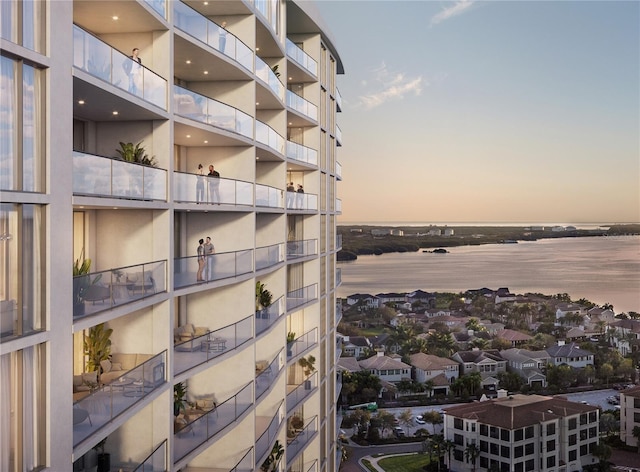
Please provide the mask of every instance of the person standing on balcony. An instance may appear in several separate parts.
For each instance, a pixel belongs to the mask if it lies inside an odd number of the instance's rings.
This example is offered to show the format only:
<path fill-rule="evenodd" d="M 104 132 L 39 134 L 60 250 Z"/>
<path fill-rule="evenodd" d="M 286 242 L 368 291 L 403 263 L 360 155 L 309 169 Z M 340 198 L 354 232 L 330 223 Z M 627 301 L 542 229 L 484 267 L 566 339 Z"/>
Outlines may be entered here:
<path fill-rule="evenodd" d="M 219 29 L 219 51 L 223 53 L 225 52 L 226 42 L 226 38 L 227 34 L 226 27 L 227 24 L 226 21 L 223 21 L 220 26 Z"/>
<path fill-rule="evenodd" d="M 214 259 L 213 255 L 215 254 L 215 249 L 210 237 L 206 237 L 206 242 L 204 245 L 204 250 L 206 257 L 206 280 L 209 281 L 213 280 L 213 273 Z"/>
<path fill-rule="evenodd" d="M 287 209 L 292 209 L 294 205 L 295 193 L 295 189 L 294 184 L 295 183 L 291 182 L 287 185 L 286 189 L 287 195 L 287 203 L 286 205 Z"/>
<path fill-rule="evenodd" d="M 298 184 L 296 199 L 297 201 L 296 208 L 299 209 L 303 209 L 304 199 L 304 190 L 302 185 Z"/>
<path fill-rule="evenodd" d="M 203 271 L 206 265 L 205 249 L 204 244 L 204 239 L 199 239 L 199 245 L 197 249 L 197 260 L 198 264 L 197 281 L 206 281 L 203 277 Z"/>
<path fill-rule="evenodd" d="M 220 202 L 219 185 L 220 187 L 220 174 L 215 170 L 213 165 L 210 165 L 209 168 L 208 179 L 209 177 L 209 197 L 212 203 L 219 204 Z"/>
<path fill-rule="evenodd" d="M 133 94 L 137 94 L 140 85 L 142 80 L 142 72 L 141 59 L 139 56 L 139 48 L 133 48 L 132 55 L 127 58 L 123 63 L 123 67 L 125 71 L 129 77 L 129 92 Z"/>
<path fill-rule="evenodd" d="M 197 172 L 196 195 L 196 200 L 198 204 L 205 201 L 204 197 L 205 189 L 205 182 L 206 178 L 204 172 L 203 165 L 199 163 Z"/>

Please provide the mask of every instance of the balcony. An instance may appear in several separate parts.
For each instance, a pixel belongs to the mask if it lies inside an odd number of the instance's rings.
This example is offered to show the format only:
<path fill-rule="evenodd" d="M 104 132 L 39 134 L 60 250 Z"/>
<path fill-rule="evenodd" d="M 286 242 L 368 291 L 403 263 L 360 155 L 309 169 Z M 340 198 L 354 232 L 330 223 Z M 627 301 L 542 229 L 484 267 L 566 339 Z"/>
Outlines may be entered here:
<path fill-rule="evenodd" d="M 145 4 L 146 3 L 154 10 L 164 18 L 166 19 L 166 0 L 145 0 Z"/>
<path fill-rule="evenodd" d="M 317 121 L 317 106 L 300 96 L 289 90 L 286 90 L 286 103 L 287 107 L 300 113 L 306 117 L 313 121 Z"/>
<path fill-rule="evenodd" d="M 144 400 L 166 382 L 166 350 L 112 381 L 110 384 L 98 386 L 90 395 L 74 403 L 73 408 L 73 442 L 74 448 L 90 436 L 100 430 L 108 423 L 118 416 Z"/>
<path fill-rule="evenodd" d="M 234 277 L 252 272 L 253 270 L 253 249 L 237 251 L 224 253 L 218 253 L 208 256 L 203 271 L 204 281 L 198 281 L 197 276 L 199 265 L 197 260 L 198 256 L 193 256 L 178 258 L 174 259 L 174 290 L 199 284 L 203 285 L 212 282 Z"/>
<path fill-rule="evenodd" d="M 127 56 L 76 25 L 73 28 L 74 56 L 73 66 L 93 76 L 165 110 L 167 109 L 167 81 L 146 67 L 132 60 Z"/>
<path fill-rule="evenodd" d="M 306 379 L 299 385 L 291 384 L 287 384 L 287 414 L 289 414 L 309 396 L 316 391 L 318 384 L 318 374 L 316 371 Z"/>
<path fill-rule="evenodd" d="M 335 309 L 336 325 L 336 327 L 342 318 L 342 307 L 340 302 L 338 301 L 336 304 Z"/>
<path fill-rule="evenodd" d="M 291 159 L 311 165 L 316 166 L 318 165 L 317 150 L 313 149 L 291 141 L 287 141 L 286 154 L 287 158 Z"/>
<path fill-rule="evenodd" d="M 336 271 L 336 282 L 335 287 L 339 287 L 342 283 L 342 275 L 341 277 L 342 272 L 341 268 L 337 268 Z"/>
<path fill-rule="evenodd" d="M 342 97 L 337 87 L 335 91 L 336 110 L 337 112 L 341 112 L 342 110 Z"/>
<path fill-rule="evenodd" d="M 336 143 L 338 147 L 342 146 L 342 133 L 340 128 L 337 124 L 335 127 L 335 133 Z"/>
<path fill-rule="evenodd" d="M 174 84 L 173 90 L 174 110 L 176 115 L 221 129 L 233 132 L 248 138 L 253 139 L 253 132 L 254 124 L 251 116 L 233 107 L 208 97 L 188 90 Z"/>
<path fill-rule="evenodd" d="M 297 434 L 294 438 L 287 440 L 286 457 L 287 463 L 290 463 L 304 450 L 317 434 L 317 416 L 315 416 L 305 425 L 304 429 Z"/>
<path fill-rule="evenodd" d="M 316 194 L 305 193 L 297 192 L 289 192 L 290 191 L 286 192 L 286 199 L 287 197 L 286 205 L 288 210 L 305 210 L 318 211 L 318 198 Z"/>
<path fill-rule="evenodd" d="M 266 84 L 271 91 L 278 97 L 281 102 L 284 102 L 285 98 L 285 87 L 273 71 L 271 67 L 260 58 L 257 56 L 255 60 L 256 64 L 256 69 L 255 71 L 256 77 Z"/>
<path fill-rule="evenodd" d="M 290 361 L 295 358 L 301 355 L 313 347 L 317 344 L 317 334 L 318 328 L 314 328 L 301 336 L 295 339 L 293 342 L 287 343 L 287 361 Z"/>
<path fill-rule="evenodd" d="M 341 373 L 336 376 L 335 391 L 335 395 L 336 401 L 339 399 L 340 393 L 342 389 L 342 375 Z M 337 429 L 340 426 L 337 422 Z"/>
<path fill-rule="evenodd" d="M 203 208 L 207 209 L 211 205 L 220 205 L 218 204 L 241 206 L 253 206 L 253 183 L 232 179 L 210 177 L 201 175 L 178 172 L 174 172 L 174 181 L 173 185 L 174 201 L 182 203 L 193 203 L 207 205 Z"/>
<path fill-rule="evenodd" d="M 220 356 L 236 349 L 240 347 L 253 338 L 253 323 L 252 316 L 248 316 L 240 321 L 189 339 L 183 339 L 176 336 L 176 340 L 181 339 L 174 346 L 174 367 L 175 375 L 181 374 L 197 366 L 207 363 Z"/>
<path fill-rule="evenodd" d="M 240 418 L 253 404 L 253 381 L 242 388 L 234 395 L 223 402 L 218 404 L 215 408 L 191 421 L 181 424 L 179 430 L 177 427 L 174 434 L 173 449 L 174 461 L 176 463 L 184 458 L 201 445 L 207 442 L 217 434 Z"/>
<path fill-rule="evenodd" d="M 78 319 L 108 310 L 152 296 L 158 293 L 166 292 L 166 261 L 158 261 L 148 263 L 105 270 L 84 275 L 73 276 L 73 313 L 74 319 Z"/>
<path fill-rule="evenodd" d="M 170 470 L 167 466 L 167 441 L 166 439 L 154 449 L 153 452 L 140 462 L 132 460 L 131 458 L 126 462 L 114 461 L 114 453 L 111 457 L 111 470 L 144 472 L 145 471 L 161 471 Z"/>
<path fill-rule="evenodd" d="M 275 380 L 279 375 L 283 367 L 281 363 L 281 358 L 283 351 L 281 350 L 268 365 L 264 366 L 267 361 L 256 362 L 256 401 L 271 387 Z M 260 367 L 261 371 L 257 371 Z"/>
<path fill-rule="evenodd" d="M 73 195 L 81 195 L 127 199 L 132 200 L 167 201 L 167 171 L 165 170 L 112 158 L 73 151 Z"/>
<path fill-rule="evenodd" d="M 277 208 L 281 209 L 284 208 L 283 196 L 284 190 L 261 184 L 256 184 L 256 192 L 255 201 L 257 207 L 270 208 Z"/>
<path fill-rule="evenodd" d="M 286 39 L 286 49 L 287 57 L 294 61 L 298 65 L 310 74 L 315 78 L 317 78 L 317 62 L 299 47 L 289 39 Z"/>
<path fill-rule="evenodd" d="M 287 310 L 290 311 L 296 309 L 296 308 L 316 300 L 317 298 L 317 284 L 310 285 L 287 293 Z"/>
<path fill-rule="evenodd" d="M 255 270 L 257 271 L 271 267 L 272 267 L 284 261 L 284 243 L 280 243 L 274 245 L 256 248 L 255 251 Z"/>
<path fill-rule="evenodd" d="M 257 416 L 256 419 L 256 434 L 257 438 L 255 442 L 255 458 L 256 470 L 259 470 L 260 466 L 263 462 L 267 455 L 271 450 L 279 432 L 283 417 L 282 410 L 282 401 L 276 409 L 275 414 L 268 423 L 266 430 L 260 432 L 263 428 L 258 424 L 263 417 Z"/>
<path fill-rule="evenodd" d="M 285 139 L 270 126 L 260 121 L 256 120 L 255 125 L 256 129 L 255 134 L 255 140 L 260 143 L 265 145 L 275 152 L 283 156 L 285 152 Z"/>
<path fill-rule="evenodd" d="M 337 234 L 336 239 L 336 250 L 342 250 L 343 238 L 342 234 Z"/>
<path fill-rule="evenodd" d="M 342 213 L 342 200 L 337 198 L 336 197 L 335 204 L 335 211 L 338 213 Z"/>
<path fill-rule="evenodd" d="M 275 324 L 284 313 L 284 297 L 280 297 L 268 307 L 262 310 L 256 311 L 255 332 L 257 336 L 262 333 Z"/>
<path fill-rule="evenodd" d="M 335 167 L 335 173 L 337 180 L 342 180 L 342 165 L 337 161 L 336 160 Z"/>
<path fill-rule="evenodd" d="M 247 70 L 253 73 L 253 51 L 237 38 L 237 37 L 199 13 L 181 1 L 174 2 L 174 26 L 191 37 L 201 42 L 232 59 Z"/>
<path fill-rule="evenodd" d="M 299 258 L 317 255 L 318 251 L 318 239 L 308 239 L 310 240 L 292 241 L 287 241 L 287 260 L 294 260 Z"/>

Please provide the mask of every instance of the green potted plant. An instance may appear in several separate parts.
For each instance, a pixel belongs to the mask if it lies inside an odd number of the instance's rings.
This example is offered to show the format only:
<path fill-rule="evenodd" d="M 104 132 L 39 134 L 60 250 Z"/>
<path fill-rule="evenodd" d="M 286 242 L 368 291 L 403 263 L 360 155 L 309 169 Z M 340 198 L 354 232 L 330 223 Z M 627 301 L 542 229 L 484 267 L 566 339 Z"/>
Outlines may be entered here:
<path fill-rule="evenodd" d="M 308 355 L 307 358 L 303 357 L 298 360 L 298 364 L 303 368 L 305 377 L 308 377 L 305 381 L 305 389 L 310 390 L 311 388 L 311 382 L 308 378 L 316 369 L 314 365 L 316 360 L 316 358 L 312 355 Z"/>
<path fill-rule="evenodd" d="M 120 148 L 116 150 L 122 160 L 129 162 L 136 163 L 148 166 L 155 167 L 157 166 L 155 156 L 148 156 L 145 149 L 142 145 L 142 141 L 136 144 L 130 143 L 119 142 Z"/>
<path fill-rule="evenodd" d="M 285 452 L 284 448 L 277 439 L 269 455 L 262 464 L 260 468 L 262 472 L 275 472 L 281 459 Z"/>
<path fill-rule="evenodd" d="M 187 385 L 183 382 L 174 385 L 174 411 L 173 411 L 175 418 L 179 415 L 181 411 L 186 408 Z"/>
<path fill-rule="evenodd" d="M 273 296 L 271 292 L 265 288 L 265 284 L 258 281 L 256 283 L 256 292 L 255 296 L 256 312 L 258 314 L 262 314 L 263 317 L 265 317 L 265 310 L 271 305 Z"/>
<path fill-rule="evenodd" d="M 96 371 L 101 372 L 101 362 L 110 358 L 111 352 L 111 342 L 110 337 L 113 331 L 111 328 L 107 328 L 105 324 L 101 323 L 89 329 L 83 340 L 83 350 L 87 360 L 86 365 L 87 372 L 92 372 Z"/>
<path fill-rule="evenodd" d="M 105 446 L 107 438 L 105 438 L 95 445 L 93 449 L 97 452 L 97 472 L 110 472 L 110 453 L 105 452 Z"/>
<path fill-rule="evenodd" d="M 83 255 L 85 251 L 82 251 L 80 257 L 74 261 L 73 268 L 73 317 L 79 317 L 84 316 L 85 307 L 84 304 L 84 296 L 90 284 L 90 278 L 89 276 L 91 264 L 91 259 L 84 259 Z"/>
<path fill-rule="evenodd" d="M 288 357 L 292 356 L 292 346 L 295 340 L 295 336 L 296 336 L 295 332 L 288 332 L 287 337 L 287 355 Z"/>

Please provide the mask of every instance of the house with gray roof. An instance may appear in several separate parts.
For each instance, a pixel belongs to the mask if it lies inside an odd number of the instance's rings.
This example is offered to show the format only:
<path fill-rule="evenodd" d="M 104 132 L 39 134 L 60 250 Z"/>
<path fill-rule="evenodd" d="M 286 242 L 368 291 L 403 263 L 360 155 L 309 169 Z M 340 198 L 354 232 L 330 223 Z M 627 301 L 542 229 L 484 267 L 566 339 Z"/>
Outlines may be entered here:
<path fill-rule="evenodd" d="M 577 344 L 573 343 L 565 344 L 560 340 L 558 345 L 547 348 L 546 350 L 550 357 L 550 363 L 557 366 L 565 364 L 575 368 L 583 368 L 589 365 L 594 365 L 594 358 L 593 353 L 579 348 Z"/>
<path fill-rule="evenodd" d="M 545 351 L 531 351 L 523 349 L 513 348 L 499 352 L 503 359 L 507 360 L 507 371 L 514 372 L 518 374 L 530 386 L 547 387 L 546 374 L 545 376 L 546 367 L 550 360 L 549 354 Z"/>
<path fill-rule="evenodd" d="M 393 383 L 397 383 L 404 379 L 411 380 L 411 366 L 397 359 L 395 359 L 385 355 L 383 351 L 378 351 L 375 356 L 359 361 L 358 363 L 362 369 L 376 375 L 382 380 Z"/>

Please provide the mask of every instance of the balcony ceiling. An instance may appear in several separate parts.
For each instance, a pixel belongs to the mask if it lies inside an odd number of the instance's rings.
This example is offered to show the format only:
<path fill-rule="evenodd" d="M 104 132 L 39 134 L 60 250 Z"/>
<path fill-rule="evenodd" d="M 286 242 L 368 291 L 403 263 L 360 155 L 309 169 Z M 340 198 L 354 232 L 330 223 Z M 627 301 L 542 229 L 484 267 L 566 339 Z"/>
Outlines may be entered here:
<path fill-rule="evenodd" d="M 206 6 L 203 0 L 186 0 L 182 1 L 201 14 L 208 17 L 212 17 L 216 16 L 219 17 L 227 15 L 247 15 L 251 13 L 251 11 L 243 1 L 233 0 L 210 0 Z"/>
<path fill-rule="evenodd" d="M 174 141 L 176 145 L 191 147 L 239 146 L 250 146 L 249 142 L 239 138 L 234 133 L 218 130 L 205 124 L 199 124 L 188 119 L 180 117 L 176 117 L 174 123 Z"/>
<path fill-rule="evenodd" d="M 165 116 L 137 104 L 129 100 L 137 100 L 133 96 L 123 91 L 110 91 L 105 88 L 113 87 L 96 79 L 100 86 L 77 77 L 73 78 L 73 93 L 74 97 L 73 108 L 74 117 L 90 121 L 102 122 L 106 121 L 113 122 L 118 122 L 144 120 L 154 120 L 166 118 Z M 80 105 L 78 100 L 84 100 L 84 104 Z M 118 111 L 118 115 L 113 115 L 113 111 Z"/>
<path fill-rule="evenodd" d="M 118 0 L 114 1 L 94 0 L 74 0 L 73 5 L 74 22 L 95 34 L 124 33 L 132 33 L 149 32 L 159 30 L 165 30 L 166 26 L 152 14 L 140 3 L 136 1 L 126 1 Z M 113 20 L 114 16 L 118 16 L 118 20 Z"/>
<path fill-rule="evenodd" d="M 273 35 L 271 29 L 267 28 L 259 19 L 256 19 L 256 48 L 260 48 L 257 52 L 260 57 L 267 58 L 278 58 L 283 56 L 283 51 Z"/>
<path fill-rule="evenodd" d="M 174 66 L 174 75 L 178 78 L 185 81 L 190 82 L 198 81 L 251 80 L 251 76 L 249 72 L 237 63 L 233 62 L 230 58 L 220 57 L 206 49 L 206 45 L 199 46 L 196 39 L 190 39 L 184 32 L 180 32 L 175 35 L 174 40 L 175 59 Z M 204 75 L 204 70 L 209 73 Z M 185 63 L 189 60 L 190 64 Z"/>

